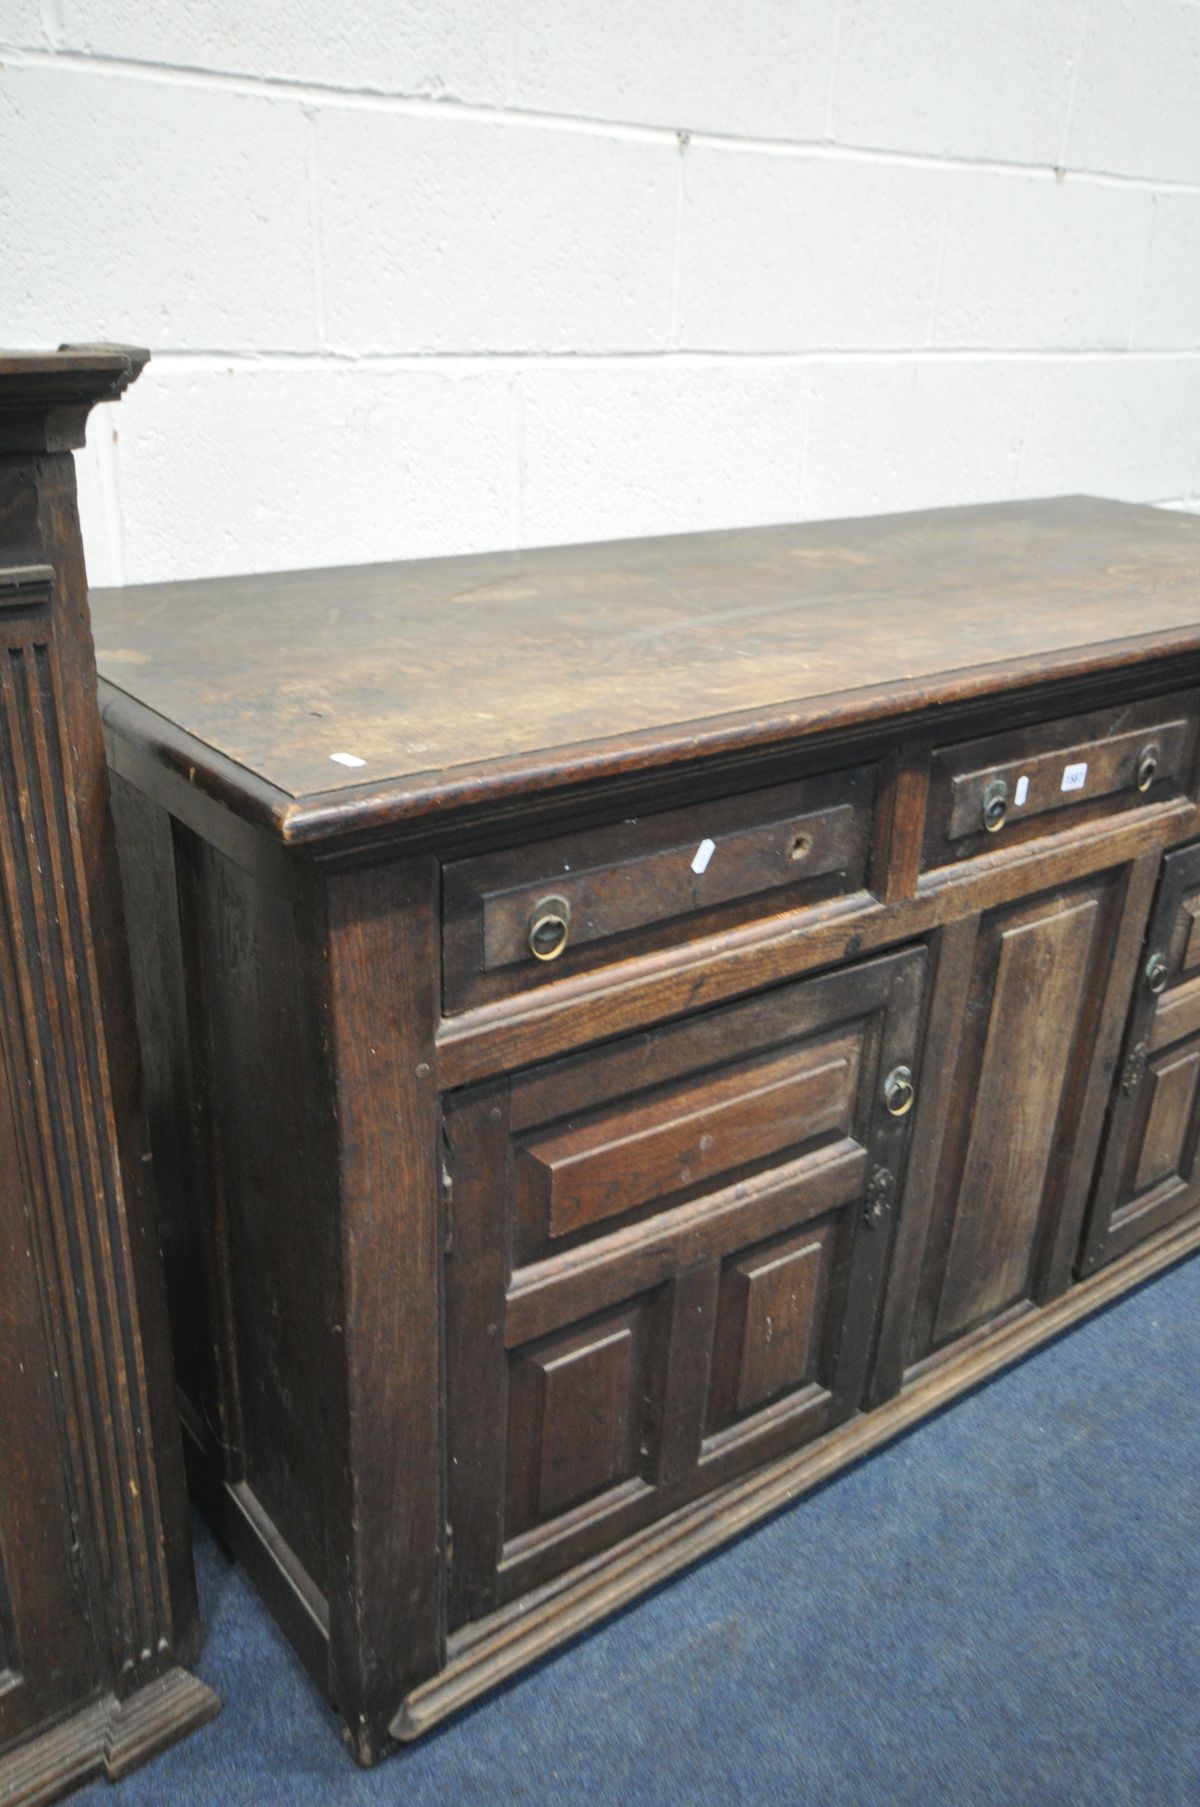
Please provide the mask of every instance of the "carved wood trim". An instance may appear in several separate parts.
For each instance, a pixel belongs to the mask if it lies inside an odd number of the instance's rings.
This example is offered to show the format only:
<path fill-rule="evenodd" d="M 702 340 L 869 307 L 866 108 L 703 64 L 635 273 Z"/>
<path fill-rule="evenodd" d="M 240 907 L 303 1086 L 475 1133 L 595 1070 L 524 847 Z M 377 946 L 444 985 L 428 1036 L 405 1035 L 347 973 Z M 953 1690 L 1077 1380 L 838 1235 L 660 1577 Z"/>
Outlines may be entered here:
<path fill-rule="evenodd" d="M 0 1800 L 4 1807 L 41 1807 L 92 1777 L 103 1775 L 110 1781 L 120 1780 L 140 1763 L 210 1721 L 219 1709 L 219 1701 L 207 1686 L 180 1668 L 174 1668 L 123 1701 L 106 1693 L 59 1726 L 0 1757 Z"/>
<path fill-rule="evenodd" d="M 67 1452 L 73 1513 L 99 1564 L 108 1634 L 119 1674 L 130 1675 L 149 1659 L 160 1659 L 171 1623 L 157 1481 L 150 1450 L 149 1413 L 129 1246 L 84 857 L 74 805 L 74 784 L 52 616 L 53 574 L 42 566 L 0 572 L 0 1055 L 10 1090 L 48 1349 L 53 1354 L 58 1408 Z"/>

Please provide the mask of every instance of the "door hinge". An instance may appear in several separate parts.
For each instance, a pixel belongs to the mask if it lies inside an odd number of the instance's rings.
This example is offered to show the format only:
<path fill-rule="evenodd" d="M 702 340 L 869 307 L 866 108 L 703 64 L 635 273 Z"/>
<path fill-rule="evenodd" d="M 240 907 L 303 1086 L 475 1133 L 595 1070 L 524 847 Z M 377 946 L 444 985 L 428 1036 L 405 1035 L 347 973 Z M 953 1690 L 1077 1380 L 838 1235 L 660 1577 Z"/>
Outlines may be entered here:
<path fill-rule="evenodd" d="M 1147 1067 L 1148 1043 L 1143 1039 L 1135 1045 L 1127 1058 L 1121 1076 L 1121 1087 L 1128 1094 L 1133 1094 L 1144 1079 Z"/>
<path fill-rule="evenodd" d="M 866 1191 L 864 1214 L 864 1222 L 868 1228 L 876 1228 L 886 1220 L 892 1209 L 895 1190 L 895 1175 L 884 1166 L 876 1166 L 872 1172 Z"/>

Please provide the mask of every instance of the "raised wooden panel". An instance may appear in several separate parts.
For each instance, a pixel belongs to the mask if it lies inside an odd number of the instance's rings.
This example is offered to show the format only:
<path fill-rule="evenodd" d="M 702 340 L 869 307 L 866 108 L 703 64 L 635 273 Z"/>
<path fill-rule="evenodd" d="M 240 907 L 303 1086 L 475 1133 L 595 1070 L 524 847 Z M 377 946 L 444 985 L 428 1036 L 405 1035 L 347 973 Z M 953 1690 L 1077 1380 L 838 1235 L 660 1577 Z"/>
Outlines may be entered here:
<path fill-rule="evenodd" d="M 1185 1147 L 1195 1107 L 1200 1066 L 1200 1050 L 1191 1048 L 1159 1066 L 1148 1075 L 1149 1108 L 1134 1180 L 1135 1190 L 1140 1192 L 1153 1185 L 1182 1174 L 1185 1162 Z"/>
<path fill-rule="evenodd" d="M 1147 1048 L 1150 1054 L 1172 1045 L 1185 1037 L 1200 1033 L 1200 976 L 1175 986 L 1161 997 L 1152 1015 L 1147 1038 Z"/>
<path fill-rule="evenodd" d="M 578 1317 L 590 1306 L 609 1303 L 666 1279 L 702 1260 L 725 1257 L 751 1243 L 845 1206 L 864 1195 L 869 1165 L 868 1151 L 853 1138 L 843 1137 L 790 1161 L 561 1254 L 516 1270 L 507 1296 L 506 1339 L 511 1347 Z"/>
<path fill-rule="evenodd" d="M 1180 905 L 1179 921 L 1182 932 L 1182 951 L 1180 957 L 1180 968 L 1185 973 L 1194 972 L 1200 965 L 1200 893 L 1194 893 L 1185 898 Z"/>
<path fill-rule="evenodd" d="M 603 1487 L 610 1486 L 633 1473 L 637 1450 L 637 1426 L 633 1411 L 633 1332 L 627 1324 L 585 1345 L 536 1362 L 541 1381 L 540 1447 L 538 1470 L 537 1507 L 540 1518 L 550 1516 Z"/>
<path fill-rule="evenodd" d="M 517 1155 L 517 1180 L 524 1216 L 545 1209 L 552 1239 L 808 1142 L 818 1135 L 849 1129 L 861 1051 L 861 1029 L 847 1033 L 735 1066 L 715 1076 L 705 1076 L 645 1100 L 622 1105 L 569 1128 L 529 1142 Z"/>
<path fill-rule="evenodd" d="M 662 1300 L 652 1296 L 533 1347 L 513 1352 L 509 1384 L 508 1497 L 505 1525 L 506 1541 L 637 1475 L 643 1454 L 643 1434 L 651 1415 L 654 1378 L 646 1373 L 653 1318 Z"/>
<path fill-rule="evenodd" d="M 789 986 L 448 1100 L 446 1124 L 453 1221 L 447 1323 L 452 1626 L 541 1583 L 755 1462 L 819 1436 L 859 1406 L 910 1120 L 891 1116 L 883 1103 L 883 1077 L 898 1063 L 919 1071 L 917 1034 L 926 952 L 911 948 Z"/>
<path fill-rule="evenodd" d="M 1023 1296 L 1027 1287 L 1072 1047 L 1078 1027 L 1099 913 L 1098 901 L 1091 897 L 1064 910 L 1002 932 L 986 1045 L 975 1091 L 974 1115 L 935 1324 L 935 1340 L 941 1342 Z"/>
<path fill-rule="evenodd" d="M 825 1291 L 837 1225 L 827 1220 L 778 1242 L 746 1252 L 727 1266 L 721 1283 L 707 1429 L 711 1431 L 815 1380 Z"/>
<path fill-rule="evenodd" d="M 1200 1205 L 1196 1158 L 1200 1122 L 1200 977 L 1195 970 L 1198 955 L 1197 910 L 1200 905 L 1200 844 L 1167 853 L 1131 1002 L 1122 1059 L 1114 1081 L 1108 1127 L 1079 1264 L 1085 1276 Z M 1165 986 L 1156 993 L 1146 981 L 1150 961 L 1165 965 Z"/>
<path fill-rule="evenodd" d="M 918 1271 L 917 1285 L 908 1279 L 903 1300 L 891 1293 L 886 1360 L 893 1375 L 951 1347 L 1007 1314 L 1050 1297 L 1067 1286 L 1091 1181 L 1117 1039 L 1112 1006 L 1128 986 L 1153 885 L 1150 861 L 994 909 L 963 933 L 960 958 L 947 965 L 938 1023 L 954 1069 L 937 1146 L 921 1156 L 933 1178 L 907 1215 L 900 1271 Z"/>

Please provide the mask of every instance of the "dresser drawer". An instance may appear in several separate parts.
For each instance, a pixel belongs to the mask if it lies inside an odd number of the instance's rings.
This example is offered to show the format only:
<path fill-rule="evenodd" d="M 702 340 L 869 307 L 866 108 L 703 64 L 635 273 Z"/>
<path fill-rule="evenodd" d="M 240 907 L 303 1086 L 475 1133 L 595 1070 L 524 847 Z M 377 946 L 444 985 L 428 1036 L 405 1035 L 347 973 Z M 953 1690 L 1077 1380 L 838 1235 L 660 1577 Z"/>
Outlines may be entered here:
<path fill-rule="evenodd" d="M 875 767 L 865 766 L 625 821 L 446 865 L 443 870 L 443 956 L 445 1009 L 451 1012 L 626 956 L 662 947 L 761 915 L 817 901 L 864 886 L 875 789 Z"/>
<path fill-rule="evenodd" d="M 1179 797 L 1191 791 L 1196 748 L 1195 699 L 1185 694 L 1024 728 L 939 749 L 933 756 L 924 855 L 926 869 L 1054 832 L 1073 821 L 1084 822 Z"/>

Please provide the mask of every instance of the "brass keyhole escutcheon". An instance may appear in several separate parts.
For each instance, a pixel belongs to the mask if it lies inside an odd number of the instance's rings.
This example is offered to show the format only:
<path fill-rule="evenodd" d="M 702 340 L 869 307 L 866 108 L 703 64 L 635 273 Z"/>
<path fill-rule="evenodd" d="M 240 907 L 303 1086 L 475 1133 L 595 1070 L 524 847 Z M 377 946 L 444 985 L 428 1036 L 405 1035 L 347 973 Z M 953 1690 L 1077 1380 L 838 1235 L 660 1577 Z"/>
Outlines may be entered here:
<path fill-rule="evenodd" d="M 1152 994 L 1159 995 L 1165 988 L 1168 976 L 1168 967 L 1167 960 L 1161 952 L 1156 952 L 1148 958 L 1144 971 L 1145 981 Z"/>
<path fill-rule="evenodd" d="M 1159 763 L 1159 748 L 1153 744 L 1146 747 L 1139 757 L 1136 776 L 1136 784 L 1139 792 L 1145 792 L 1149 790 L 1157 775 Z"/>
<path fill-rule="evenodd" d="M 570 906 L 566 899 L 556 895 L 544 898 L 535 905 L 529 935 L 529 949 L 536 959 L 546 962 L 556 959 L 566 948 L 569 936 Z"/>
<path fill-rule="evenodd" d="M 884 1102 L 889 1113 L 896 1117 L 904 1116 L 911 1109 L 915 1096 L 915 1091 L 911 1070 L 906 1065 L 897 1065 L 886 1077 L 883 1090 Z"/>
<path fill-rule="evenodd" d="M 983 824 L 987 832 L 992 833 L 998 832 L 1006 820 L 1008 801 L 1008 785 L 1004 779 L 995 779 L 988 784 L 984 790 L 982 798 L 982 814 Z"/>

